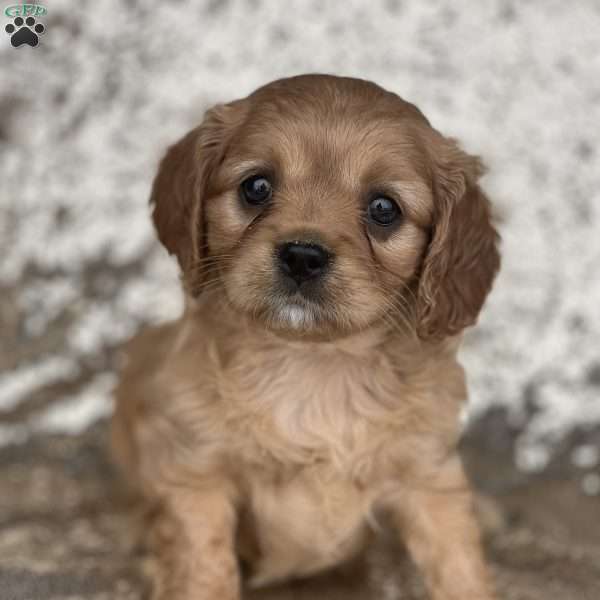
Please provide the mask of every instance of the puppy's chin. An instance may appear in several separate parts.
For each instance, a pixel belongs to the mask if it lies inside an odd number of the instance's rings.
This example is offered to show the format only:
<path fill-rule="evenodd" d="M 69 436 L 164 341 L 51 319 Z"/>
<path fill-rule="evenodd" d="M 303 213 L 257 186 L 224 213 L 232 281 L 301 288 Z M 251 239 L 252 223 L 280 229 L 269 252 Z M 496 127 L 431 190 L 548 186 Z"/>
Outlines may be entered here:
<path fill-rule="evenodd" d="M 338 328 L 332 316 L 333 311 L 327 310 L 323 303 L 308 299 L 300 294 L 274 294 L 266 296 L 264 302 L 265 310 L 261 312 L 265 326 L 277 332 L 298 336 L 317 335 L 327 333 Z"/>
<path fill-rule="evenodd" d="M 229 304 L 233 311 L 263 329 L 290 338 L 296 338 L 332 340 L 349 336 L 369 328 L 382 317 L 381 308 L 384 302 L 373 290 L 364 285 L 357 285 L 351 279 L 347 285 L 340 277 L 334 282 L 315 282 L 298 287 L 286 286 L 282 280 L 266 270 L 254 269 L 251 274 L 242 269 L 233 269 L 223 274 L 221 279 Z"/>
<path fill-rule="evenodd" d="M 274 328 L 279 329 L 296 331 L 300 333 L 305 332 L 309 332 L 318 327 L 319 319 L 314 310 L 308 307 L 293 302 L 283 303 L 273 310 L 273 316 L 272 321 Z"/>
<path fill-rule="evenodd" d="M 228 294 L 231 304 L 235 310 L 246 315 L 250 320 L 258 324 L 265 329 L 288 338 L 309 338 L 313 339 L 330 338 L 346 335 L 350 333 L 336 315 L 335 309 L 322 301 L 311 300 L 299 294 L 282 294 L 274 292 L 266 292 L 259 298 L 255 297 L 250 301 L 249 297 L 242 294 Z"/>

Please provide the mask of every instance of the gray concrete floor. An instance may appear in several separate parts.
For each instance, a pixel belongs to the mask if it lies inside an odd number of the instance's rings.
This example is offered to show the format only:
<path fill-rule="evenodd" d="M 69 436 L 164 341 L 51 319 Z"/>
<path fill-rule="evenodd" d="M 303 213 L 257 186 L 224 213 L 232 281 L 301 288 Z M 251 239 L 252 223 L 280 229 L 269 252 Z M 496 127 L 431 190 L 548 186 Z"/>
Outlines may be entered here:
<path fill-rule="evenodd" d="M 18 446 L 0 452 L 0 599 L 5 600 L 136 600 L 150 596 L 153 560 L 139 543 L 135 530 L 140 507 L 126 497 L 106 456 L 106 428 L 104 422 L 81 436 L 41 436 L 26 446 Z M 585 496 L 571 473 L 557 466 L 553 474 L 525 478 L 506 461 L 507 455 L 482 449 L 467 438 L 463 452 L 472 478 L 486 494 L 481 517 L 486 533 L 486 548 L 502 600 L 596 600 L 600 595 L 600 537 L 596 525 L 600 511 L 599 499 Z M 252 600 L 370 600 L 419 600 L 424 598 L 421 581 L 400 549 L 381 543 L 368 554 L 365 569 L 354 568 L 246 596 Z"/>

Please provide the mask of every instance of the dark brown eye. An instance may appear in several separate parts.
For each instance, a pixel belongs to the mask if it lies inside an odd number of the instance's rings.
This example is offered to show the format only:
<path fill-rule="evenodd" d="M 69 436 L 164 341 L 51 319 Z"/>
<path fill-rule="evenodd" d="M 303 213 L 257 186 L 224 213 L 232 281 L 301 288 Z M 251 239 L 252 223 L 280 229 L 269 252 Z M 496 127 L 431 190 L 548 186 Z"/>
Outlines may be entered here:
<path fill-rule="evenodd" d="M 369 221 L 379 226 L 386 227 L 393 225 L 401 215 L 400 209 L 394 201 L 384 196 L 377 196 L 371 200 L 368 206 L 367 213 Z"/>
<path fill-rule="evenodd" d="M 244 180 L 241 185 L 241 194 L 243 199 L 249 204 L 257 206 L 265 203 L 270 200 L 272 193 L 272 186 L 269 180 L 265 177 L 261 175 L 257 175 Z"/>

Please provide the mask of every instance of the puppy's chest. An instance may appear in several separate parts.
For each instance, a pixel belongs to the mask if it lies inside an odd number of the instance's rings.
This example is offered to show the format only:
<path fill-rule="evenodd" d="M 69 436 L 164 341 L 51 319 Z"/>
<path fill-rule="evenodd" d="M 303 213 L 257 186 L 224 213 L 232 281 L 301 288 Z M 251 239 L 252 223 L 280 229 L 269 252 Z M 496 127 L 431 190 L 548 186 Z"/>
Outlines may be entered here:
<path fill-rule="evenodd" d="M 386 416 L 398 402 L 389 389 L 394 387 L 392 374 L 384 369 L 377 371 L 369 364 L 362 364 L 353 357 L 299 353 L 286 356 L 280 356 L 267 361 L 267 368 L 245 369 L 237 367 L 226 373 L 224 379 L 227 383 L 223 399 L 229 406 L 231 418 L 230 423 L 238 440 L 246 439 L 252 442 L 260 453 L 268 455 L 283 463 L 312 463 L 323 460 L 340 464 L 346 462 L 354 455 L 363 451 L 376 432 L 385 422 Z"/>
<path fill-rule="evenodd" d="M 367 534 L 366 520 L 371 494 L 367 491 L 339 477 L 337 473 L 325 465 L 317 465 L 303 469 L 291 477 L 276 481 L 258 478 L 252 480 L 247 501 L 249 523 L 243 523 L 246 527 L 245 532 L 254 542 L 254 551 L 247 552 L 241 537 L 240 553 L 252 567 L 252 585 L 260 585 L 291 576 L 307 575 L 336 564 L 355 553 L 363 543 Z"/>

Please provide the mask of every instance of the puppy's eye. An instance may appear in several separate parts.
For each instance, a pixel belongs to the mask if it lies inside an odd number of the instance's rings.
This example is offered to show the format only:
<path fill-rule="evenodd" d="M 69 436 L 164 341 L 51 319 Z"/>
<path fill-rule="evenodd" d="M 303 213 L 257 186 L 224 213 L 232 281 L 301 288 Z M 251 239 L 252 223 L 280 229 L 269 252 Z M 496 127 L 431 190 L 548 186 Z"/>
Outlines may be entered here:
<path fill-rule="evenodd" d="M 379 226 L 386 227 L 390 226 L 396 222 L 401 215 L 400 209 L 394 201 L 384 196 L 377 196 L 371 200 L 368 206 L 367 213 L 369 221 Z"/>
<path fill-rule="evenodd" d="M 243 199 L 249 204 L 258 206 L 264 204 L 271 198 L 272 192 L 272 186 L 268 179 L 261 175 L 256 175 L 244 180 L 241 185 L 241 194 Z"/>

